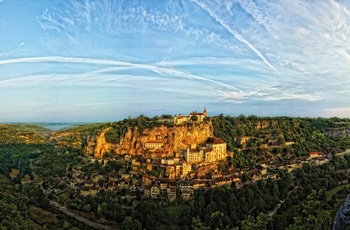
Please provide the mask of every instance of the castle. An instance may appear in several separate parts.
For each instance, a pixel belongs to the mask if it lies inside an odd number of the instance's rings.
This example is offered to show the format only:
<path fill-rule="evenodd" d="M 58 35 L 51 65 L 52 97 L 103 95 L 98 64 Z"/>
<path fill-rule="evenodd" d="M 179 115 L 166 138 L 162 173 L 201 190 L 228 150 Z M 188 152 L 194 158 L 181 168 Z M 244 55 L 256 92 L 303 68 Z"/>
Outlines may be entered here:
<path fill-rule="evenodd" d="M 181 114 L 177 115 L 179 116 L 174 116 L 174 124 L 176 125 L 180 125 L 186 122 L 192 121 L 199 122 L 203 122 L 207 115 L 207 112 L 205 108 L 204 107 L 204 111 L 202 113 L 194 112 L 190 113 L 190 115 L 189 116 L 185 116 Z M 193 117 L 197 117 L 197 120 L 193 120 Z"/>

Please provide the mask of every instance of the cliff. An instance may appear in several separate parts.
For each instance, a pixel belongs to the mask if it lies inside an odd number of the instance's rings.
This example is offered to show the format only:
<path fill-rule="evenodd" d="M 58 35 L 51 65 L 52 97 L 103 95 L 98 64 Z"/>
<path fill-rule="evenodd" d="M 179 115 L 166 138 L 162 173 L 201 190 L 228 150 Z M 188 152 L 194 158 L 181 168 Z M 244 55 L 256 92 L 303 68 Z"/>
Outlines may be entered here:
<path fill-rule="evenodd" d="M 341 128 L 335 128 L 324 131 L 324 134 L 329 137 L 344 137 L 349 138 L 350 136 L 350 127 L 343 127 Z"/>
<path fill-rule="evenodd" d="M 94 155 L 96 157 L 101 158 L 107 152 L 112 152 L 113 150 L 116 146 L 116 144 L 110 143 L 107 142 L 105 136 L 106 132 L 112 128 L 113 127 L 109 127 L 104 129 L 103 129 L 101 133 L 97 136 L 89 136 L 87 140 L 87 145 L 84 150 L 86 152 L 84 153 L 89 153 Z"/>
<path fill-rule="evenodd" d="M 195 144 L 198 145 L 204 143 L 208 138 L 213 136 L 213 128 L 211 123 L 202 123 L 198 124 L 169 127 L 162 125 L 152 128 L 147 128 L 141 132 L 137 126 L 133 126 L 128 128 L 126 133 L 120 139 L 119 143 L 117 144 L 110 143 L 106 141 L 105 134 L 111 127 L 105 129 L 95 137 L 90 137 L 87 144 L 86 148 L 84 149 L 86 154 L 92 154 L 96 157 L 101 157 L 108 152 L 113 152 L 117 154 L 160 154 L 163 156 L 174 156 L 174 153 L 178 153 L 179 151 L 187 149 L 189 145 Z M 156 150 L 154 149 L 147 149 L 145 146 L 146 143 L 154 143 L 161 143 L 162 147 Z"/>

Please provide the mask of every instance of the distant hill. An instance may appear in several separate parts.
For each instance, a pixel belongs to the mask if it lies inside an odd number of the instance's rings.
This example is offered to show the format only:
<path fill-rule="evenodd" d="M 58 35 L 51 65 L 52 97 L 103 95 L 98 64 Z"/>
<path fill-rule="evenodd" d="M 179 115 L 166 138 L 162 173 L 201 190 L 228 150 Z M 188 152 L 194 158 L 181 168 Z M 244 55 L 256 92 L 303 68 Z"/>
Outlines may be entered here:
<path fill-rule="evenodd" d="M 40 126 L 27 124 L 0 124 L 0 144 L 37 144 L 46 143 L 47 139 L 50 135 L 51 134 L 51 130 L 44 128 Z"/>

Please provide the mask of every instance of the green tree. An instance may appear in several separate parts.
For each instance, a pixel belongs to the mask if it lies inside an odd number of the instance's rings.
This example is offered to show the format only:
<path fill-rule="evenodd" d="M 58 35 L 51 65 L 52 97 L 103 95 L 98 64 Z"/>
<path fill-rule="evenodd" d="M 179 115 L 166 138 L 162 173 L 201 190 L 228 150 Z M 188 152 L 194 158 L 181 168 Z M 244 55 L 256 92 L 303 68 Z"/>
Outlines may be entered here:
<path fill-rule="evenodd" d="M 140 220 L 134 219 L 130 216 L 126 216 L 124 220 L 121 225 L 121 228 L 124 230 L 142 230 L 142 226 L 140 222 L 138 221 Z"/>
<path fill-rule="evenodd" d="M 255 218 L 249 215 L 247 219 L 242 221 L 241 225 L 241 229 L 244 230 L 257 230 L 255 229 L 263 230 L 267 230 L 269 227 L 270 222 L 271 224 L 272 218 L 272 217 L 265 213 L 262 213 L 262 212 Z"/>
<path fill-rule="evenodd" d="M 199 217 L 193 217 L 192 219 L 191 228 L 194 230 L 209 230 L 210 228 L 211 227 L 205 226 L 205 225 L 201 220 Z"/>
<path fill-rule="evenodd" d="M 191 115 L 191 120 L 195 122 L 198 121 L 198 116 L 194 115 L 192 117 Z"/>

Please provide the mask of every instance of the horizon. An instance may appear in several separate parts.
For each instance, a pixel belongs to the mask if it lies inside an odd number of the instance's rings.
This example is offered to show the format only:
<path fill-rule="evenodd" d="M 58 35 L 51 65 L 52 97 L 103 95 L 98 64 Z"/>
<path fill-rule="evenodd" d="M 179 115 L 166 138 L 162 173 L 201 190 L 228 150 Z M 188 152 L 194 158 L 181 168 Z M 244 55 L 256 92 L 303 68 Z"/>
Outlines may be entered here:
<path fill-rule="evenodd" d="M 82 125 L 110 123 L 122 121 L 126 119 L 136 119 L 140 116 L 144 116 L 150 118 L 159 117 L 163 115 L 171 115 L 172 117 L 180 115 L 180 114 L 186 116 L 190 114 L 192 112 L 201 112 L 200 110 L 196 111 L 194 110 L 187 113 L 169 114 L 157 114 L 153 116 L 148 116 L 144 114 L 140 114 L 136 116 L 129 116 L 116 120 L 111 120 L 89 121 L 9 121 L 0 121 L 0 124 L 4 125 L 19 124 L 37 125 L 40 126 L 45 127 L 45 125 L 49 126 L 54 125 L 60 126 L 61 125 L 65 127 L 69 126 Z M 248 114 L 250 115 L 242 114 L 235 115 L 225 114 L 221 113 L 213 115 L 209 113 L 208 113 L 207 117 L 213 118 L 214 117 L 218 117 L 222 115 L 225 117 L 229 116 L 230 117 L 237 118 L 241 116 L 243 116 L 247 118 L 254 116 L 258 118 L 264 119 L 265 118 L 285 118 L 283 117 L 297 119 L 299 118 L 302 119 L 319 119 L 317 118 L 326 119 L 350 119 L 350 117 L 339 117 L 337 116 L 327 117 L 297 116 L 284 116 L 286 115 L 278 116 L 259 116 L 255 114 Z"/>
<path fill-rule="evenodd" d="M 62 2 L 58 0 L 46 1 L 0 0 L 0 103 L 0 122 L 30 123 L 37 122 L 80 122 L 89 123 L 119 121 L 129 116 L 136 117 L 141 114 L 152 117 L 163 114 L 184 114 L 206 107 L 210 116 L 221 113 L 228 116 L 253 115 L 261 117 L 333 117 L 350 118 L 350 70 L 349 66 L 350 50 L 347 39 L 350 35 L 350 3 L 331 1 L 257 1 L 231 0 L 219 2 L 207 0 L 175 1 L 132 1 L 94 0 Z"/>

